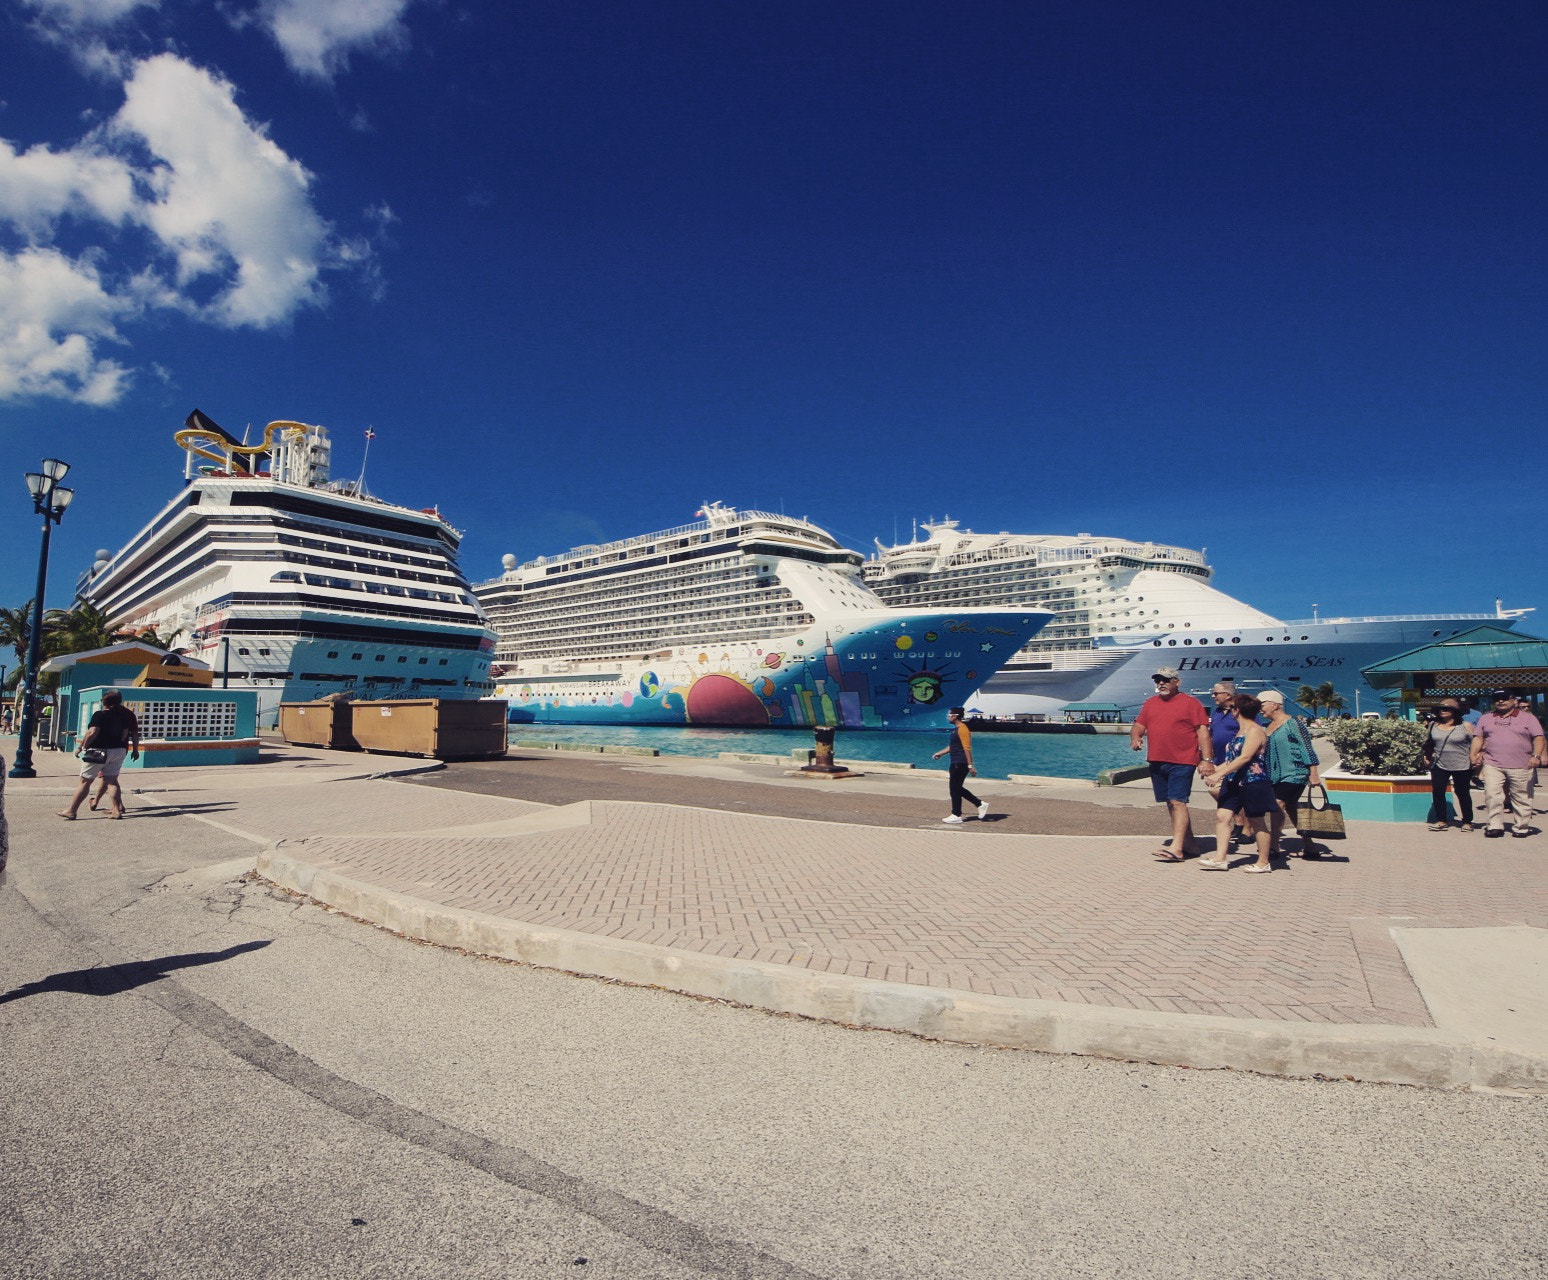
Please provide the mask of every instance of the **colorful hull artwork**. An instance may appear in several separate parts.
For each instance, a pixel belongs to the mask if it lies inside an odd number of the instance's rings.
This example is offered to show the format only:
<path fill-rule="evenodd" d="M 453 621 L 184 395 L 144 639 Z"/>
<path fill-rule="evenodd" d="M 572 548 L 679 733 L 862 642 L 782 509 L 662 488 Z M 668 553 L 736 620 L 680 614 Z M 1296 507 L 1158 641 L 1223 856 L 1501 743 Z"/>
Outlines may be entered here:
<path fill-rule="evenodd" d="M 816 626 L 774 641 L 740 641 L 718 646 L 674 648 L 635 663 L 545 671 L 525 678 L 513 671 L 497 681 L 497 696 L 509 699 L 513 723 L 676 725 L 767 728 L 833 725 L 855 728 L 914 729 L 944 726 L 947 707 L 967 704 L 980 687 L 1054 615 L 1046 612 L 986 610 L 909 614 L 878 611 L 872 620 L 846 619 L 843 627 Z"/>

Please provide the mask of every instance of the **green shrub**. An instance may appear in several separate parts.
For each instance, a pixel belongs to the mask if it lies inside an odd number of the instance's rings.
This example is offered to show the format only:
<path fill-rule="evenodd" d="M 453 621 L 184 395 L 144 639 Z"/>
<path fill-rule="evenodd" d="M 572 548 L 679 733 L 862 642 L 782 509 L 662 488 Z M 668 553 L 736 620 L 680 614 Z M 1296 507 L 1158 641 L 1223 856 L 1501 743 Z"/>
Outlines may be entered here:
<path fill-rule="evenodd" d="M 1369 720 L 1359 719 L 1332 722 L 1326 734 L 1339 753 L 1343 769 L 1351 774 L 1411 776 L 1425 773 L 1423 747 L 1429 727 L 1413 721 L 1392 719 Z"/>

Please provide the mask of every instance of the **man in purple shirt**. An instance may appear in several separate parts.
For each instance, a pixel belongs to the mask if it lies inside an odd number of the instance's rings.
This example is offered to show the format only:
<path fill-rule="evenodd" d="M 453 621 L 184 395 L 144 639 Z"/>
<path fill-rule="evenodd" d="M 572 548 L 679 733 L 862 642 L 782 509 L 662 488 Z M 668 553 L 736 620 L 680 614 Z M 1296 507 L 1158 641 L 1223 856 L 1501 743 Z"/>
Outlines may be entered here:
<path fill-rule="evenodd" d="M 1533 809 L 1531 796 L 1533 767 L 1548 763 L 1543 726 L 1526 709 L 1522 699 L 1504 690 L 1493 693 L 1493 710 L 1479 717 L 1470 755 L 1474 766 L 1482 766 L 1487 818 L 1486 838 L 1502 838 L 1507 805 L 1513 816 L 1512 836 L 1524 837 L 1530 834 Z"/>

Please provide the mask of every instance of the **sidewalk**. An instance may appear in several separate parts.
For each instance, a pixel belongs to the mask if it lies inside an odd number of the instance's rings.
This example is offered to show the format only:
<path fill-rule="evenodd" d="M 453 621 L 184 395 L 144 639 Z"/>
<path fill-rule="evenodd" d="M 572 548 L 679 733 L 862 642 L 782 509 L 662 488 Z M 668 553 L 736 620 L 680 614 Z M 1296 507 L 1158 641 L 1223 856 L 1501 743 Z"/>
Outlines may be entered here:
<path fill-rule="evenodd" d="M 1504 842 L 1390 824 L 1354 823 L 1332 858 L 1255 878 L 1150 861 L 1155 836 L 1025 835 L 1025 819 L 901 830 L 606 798 L 601 770 L 597 798 L 558 807 L 384 779 L 379 774 L 437 768 L 418 761 L 282 748 L 257 766 L 125 773 L 134 821 L 184 813 L 263 843 L 257 870 L 278 884 L 404 934 L 481 953 L 848 1023 L 976 1042 L 1188 1065 L 1460 1087 L 1548 1091 L 1548 833 Z M 823 787 L 840 806 L 845 788 L 938 792 L 939 778 L 895 776 L 838 783 L 793 782 L 767 767 L 684 760 L 642 760 L 630 769 L 741 779 L 752 796 L 771 786 Z M 35 759 L 43 778 L 9 782 L 10 813 L 31 816 L 69 792 L 73 760 L 43 751 Z M 1110 806 L 1148 804 L 1148 794 L 1049 780 L 1029 794 Z M 90 841 L 90 826 L 55 821 L 58 835 Z M 985 783 L 987 798 L 1029 789 Z"/>

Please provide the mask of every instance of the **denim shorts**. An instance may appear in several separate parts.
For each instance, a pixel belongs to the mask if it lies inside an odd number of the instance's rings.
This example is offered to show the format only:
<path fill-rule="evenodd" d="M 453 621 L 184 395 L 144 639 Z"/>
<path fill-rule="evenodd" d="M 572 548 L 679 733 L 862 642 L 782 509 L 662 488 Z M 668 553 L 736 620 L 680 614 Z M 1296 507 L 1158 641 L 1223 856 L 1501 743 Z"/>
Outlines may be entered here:
<path fill-rule="evenodd" d="M 1190 797 L 1197 766 L 1151 760 L 1149 768 L 1155 798 L 1157 802 L 1177 801 L 1186 802 Z"/>
<path fill-rule="evenodd" d="M 1223 787 L 1216 807 L 1244 813 L 1250 817 L 1262 817 L 1279 810 L 1274 786 L 1266 780 L 1242 782 L 1233 786 L 1229 780 Z"/>

